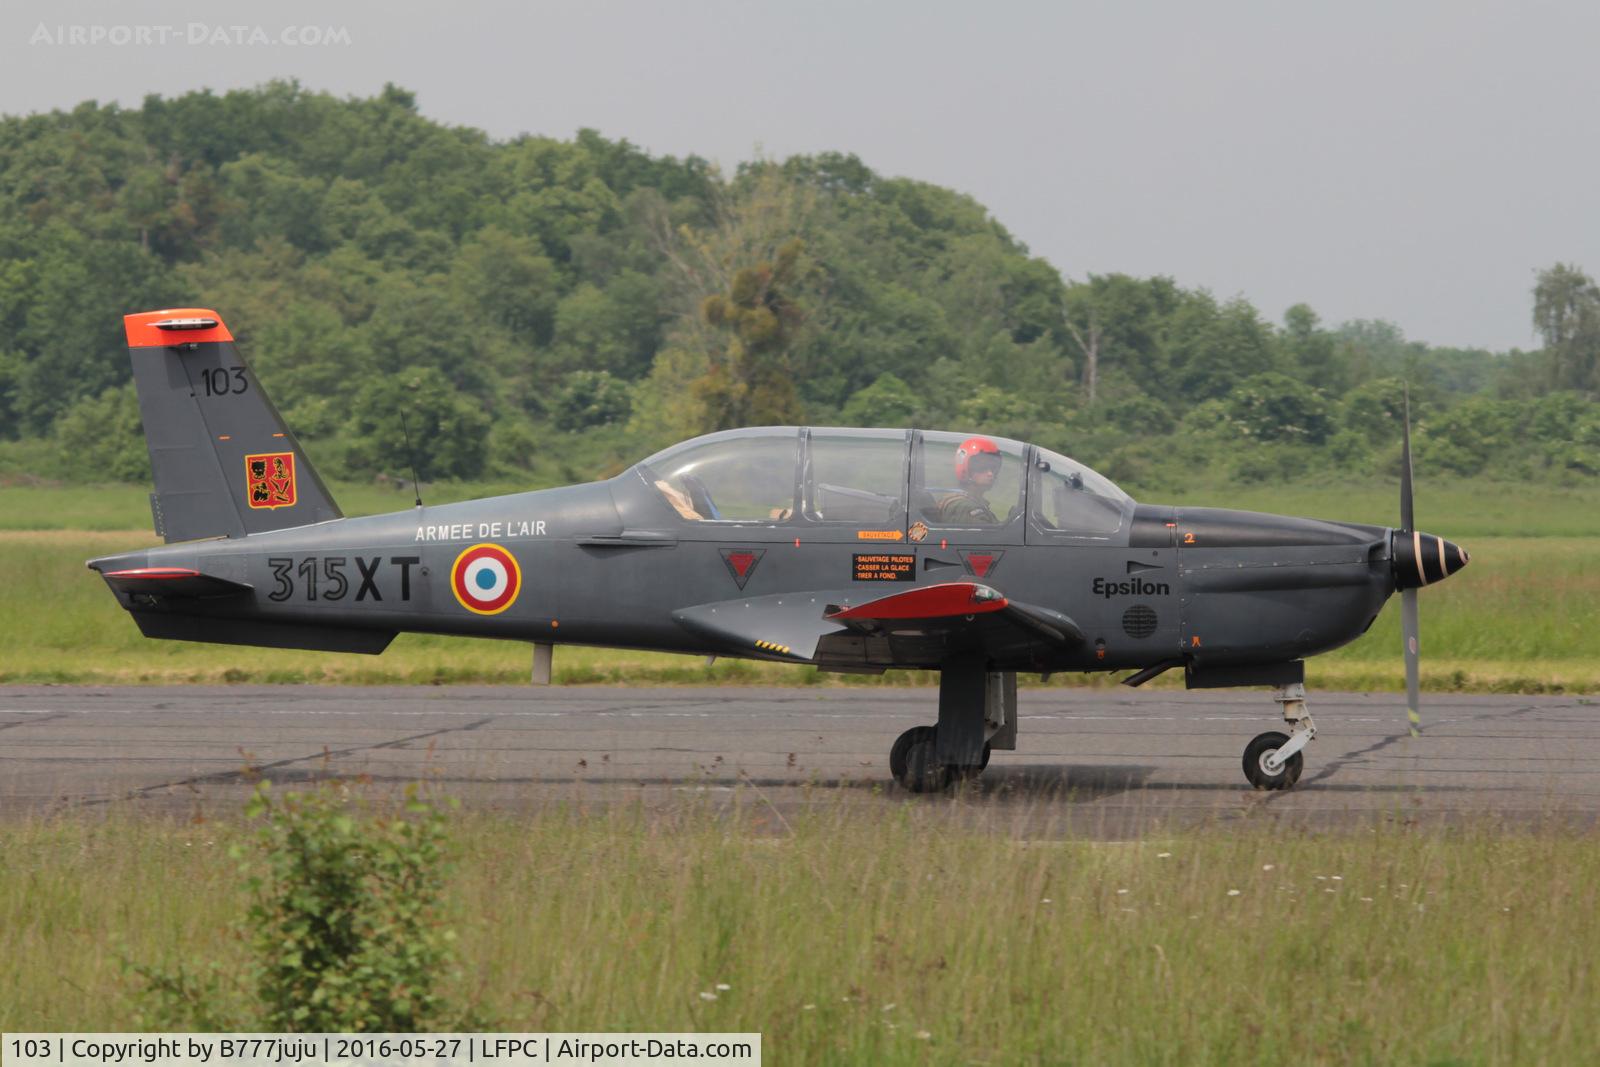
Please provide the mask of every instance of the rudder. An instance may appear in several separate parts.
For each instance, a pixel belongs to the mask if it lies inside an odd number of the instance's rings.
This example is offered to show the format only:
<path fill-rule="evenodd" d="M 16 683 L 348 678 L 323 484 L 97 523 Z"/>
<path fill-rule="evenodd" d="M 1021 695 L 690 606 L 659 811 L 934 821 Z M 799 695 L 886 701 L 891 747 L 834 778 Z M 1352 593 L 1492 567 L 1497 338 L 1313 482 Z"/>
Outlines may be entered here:
<path fill-rule="evenodd" d="M 168 542 L 227 536 L 236 537 L 341 518 L 342 513 L 235 346 L 232 335 L 218 314 L 208 309 L 168 309 L 125 316 L 125 328 L 156 489 L 150 500 L 157 533 Z"/>

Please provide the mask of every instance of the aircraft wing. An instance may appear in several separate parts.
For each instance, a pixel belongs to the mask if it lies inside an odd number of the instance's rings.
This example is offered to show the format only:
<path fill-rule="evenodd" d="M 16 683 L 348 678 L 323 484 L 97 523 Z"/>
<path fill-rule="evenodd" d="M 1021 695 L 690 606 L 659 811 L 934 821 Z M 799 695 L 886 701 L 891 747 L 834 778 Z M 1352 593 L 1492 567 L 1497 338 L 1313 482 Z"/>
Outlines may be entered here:
<path fill-rule="evenodd" d="M 679 610 L 673 616 L 682 626 L 733 651 L 794 662 L 813 662 L 821 647 L 877 636 L 895 641 L 936 642 L 958 649 L 1008 649 L 1041 644 L 1058 651 L 1084 642 L 1082 630 L 1067 616 L 1054 610 L 1013 602 L 989 586 L 970 582 L 953 582 L 919 587 L 863 600 L 860 591 L 824 591 L 735 599 Z"/>
<path fill-rule="evenodd" d="M 101 576 L 119 594 L 190 599 L 206 599 L 235 596 L 252 591 L 251 585 L 201 573 L 193 569 L 170 567 L 142 567 L 105 572 Z"/>

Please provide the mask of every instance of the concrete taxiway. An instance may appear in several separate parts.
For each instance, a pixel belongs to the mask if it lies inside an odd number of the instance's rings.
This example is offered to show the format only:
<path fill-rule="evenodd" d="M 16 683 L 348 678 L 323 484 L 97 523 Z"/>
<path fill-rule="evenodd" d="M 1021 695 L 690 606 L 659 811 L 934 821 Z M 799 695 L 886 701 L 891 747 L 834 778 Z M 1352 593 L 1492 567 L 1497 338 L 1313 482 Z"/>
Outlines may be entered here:
<path fill-rule="evenodd" d="M 856 805 L 943 804 L 961 819 L 978 810 L 1024 833 L 1053 832 L 1114 836 L 1210 822 L 1266 818 L 1315 827 L 1353 824 L 1378 818 L 1560 820 L 1591 826 L 1600 816 L 1600 698 L 1433 695 L 1424 704 L 1424 738 L 1407 737 L 1401 699 L 1393 694 L 1311 694 L 1318 731 L 1298 787 L 1283 793 L 1254 793 L 1241 776 L 1241 752 L 1252 735 L 1282 725 L 1266 691 L 1023 690 L 1019 750 L 997 753 L 978 786 L 957 799 L 912 797 L 890 783 L 886 751 L 901 730 L 932 720 L 936 692 L 912 688 L 372 688 L 260 686 L 148 688 L 0 687 L 0 818 L 78 809 L 222 814 L 235 811 L 258 773 L 281 783 L 360 775 L 380 784 L 430 780 L 471 808 L 520 813 L 575 800 L 591 805 L 634 801 L 656 811 L 696 798 L 790 810 L 831 797 Z"/>

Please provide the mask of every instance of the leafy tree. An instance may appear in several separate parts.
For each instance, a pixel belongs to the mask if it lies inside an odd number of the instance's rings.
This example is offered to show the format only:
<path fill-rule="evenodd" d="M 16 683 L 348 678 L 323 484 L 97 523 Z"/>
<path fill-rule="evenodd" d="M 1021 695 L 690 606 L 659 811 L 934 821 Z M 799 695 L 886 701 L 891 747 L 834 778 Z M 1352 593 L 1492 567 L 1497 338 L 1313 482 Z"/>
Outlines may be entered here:
<path fill-rule="evenodd" d="M 1534 292 L 1533 324 L 1543 339 L 1550 366 L 1550 381 L 1555 388 L 1600 393 L 1600 287 L 1575 265 L 1558 264 L 1539 273 Z"/>
<path fill-rule="evenodd" d="M 1237 385 L 1228 396 L 1226 402 L 1229 422 L 1242 435 L 1256 441 L 1319 444 L 1325 440 L 1333 426 L 1329 404 L 1320 392 L 1298 380 L 1277 372 L 1267 372 L 1250 377 Z"/>
<path fill-rule="evenodd" d="M 631 409 L 631 397 L 628 385 L 605 370 L 593 371 L 574 371 L 567 375 L 552 405 L 552 413 L 557 427 L 568 432 L 598 426 L 619 423 L 627 419 Z"/>
<path fill-rule="evenodd" d="M 347 459 L 351 470 L 404 476 L 414 460 L 419 478 L 474 478 L 482 472 L 487 454 L 490 420 L 481 407 L 453 388 L 441 370 L 434 367 L 412 367 L 369 383 L 356 395 Z"/>
<path fill-rule="evenodd" d="M 86 482 L 147 482 L 151 476 L 147 449 L 135 391 L 131 384 L 111 388 L 98 396 L 77 401 L 55 423 L 53 437 L 64 467 L 69 473 Z"/>
<path fill-rule="evenodd" d="M 790 355 L 793 338 L 805 317 L 801 305 L 790 295 L 789 287 L 803 271 L 804 244 L 796 237 L 778 248 L 773 260 L 741 268 L 733 276 L 728 293 L 708 296 L 701 306 L 705 322 L 726 335 L 721 351 L 713 355 L 709 367 L 694 385 L 711 421 L 710 428 L 720 429 L 744 425 L 796 422 L 802 418 Z"/>
<path fill-rule="evenodd" d="M 1283 338 L 1290 362 L 1301 380 L 1333 396 L 1344 392 L 1350 381 L 1349 369 L 1343 359 L 1335 336 L 1322 328 L 1315 312 L 1307 304 L 1296 304 L 1285 311 Z"/>
<path fill-rule="evenodd" d="M 911 426 L 922 400 L 910 386 L 892 373 L 886 373 L 879 376 L 873 383 L 852 395 L 840 413 L 844 424 L 874 427 Z"/>

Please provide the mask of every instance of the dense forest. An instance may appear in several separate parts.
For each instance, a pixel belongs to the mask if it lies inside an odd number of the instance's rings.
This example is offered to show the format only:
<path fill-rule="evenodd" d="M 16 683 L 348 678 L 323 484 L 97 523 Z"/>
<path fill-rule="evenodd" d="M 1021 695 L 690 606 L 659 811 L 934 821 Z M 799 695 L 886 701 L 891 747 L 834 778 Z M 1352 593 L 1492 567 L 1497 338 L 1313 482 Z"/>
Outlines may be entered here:
<path fill-rule="evenodd" d="M 586 129 L 570 141 L 530 135 L 503 141 L 420 117 L 413 95 L 393 86 L 371 99 L 342 99 L 279 82 L 250 91 L 148 98 L 138 110 L 98 105 L 0 120 L 0 477 L 89 481 L 142 480 L 148 471 L 120 328 L 123 313 L 171 305 L 218 308 L 310 454 L 328 475 L 379 479 L 405 471 L 404 412 L 424 478 L 492 479 L 533 486 L 606 474 L 672 440 L 720 427 L 780 422 L 936 426 L 1034 439 L 1145 489 L 1191 480 L 1271 481 L 1337 468 L 1351 478 L 1389 476 L 1397 462 L 1402 381 L 1409 382 L 1423 472 L 1560 481 L 1600 478 L 1600 289 L 1578 266 L 1557 264 L 1529 279 L 1529 309 L 1542 349 L 1508 353 L 1428 347 L 1381 320 L 1327 325 L 1305 304 L 1271 324 L 1243 298 L 1222 299 L 1167 277 L 1137 278 L 1036 258 L 970 197 L 913 179 L 880 177 L 855 157 L 830 154 L 750 162 L 728 176 L 699 158 L 656 157 Z"/>

